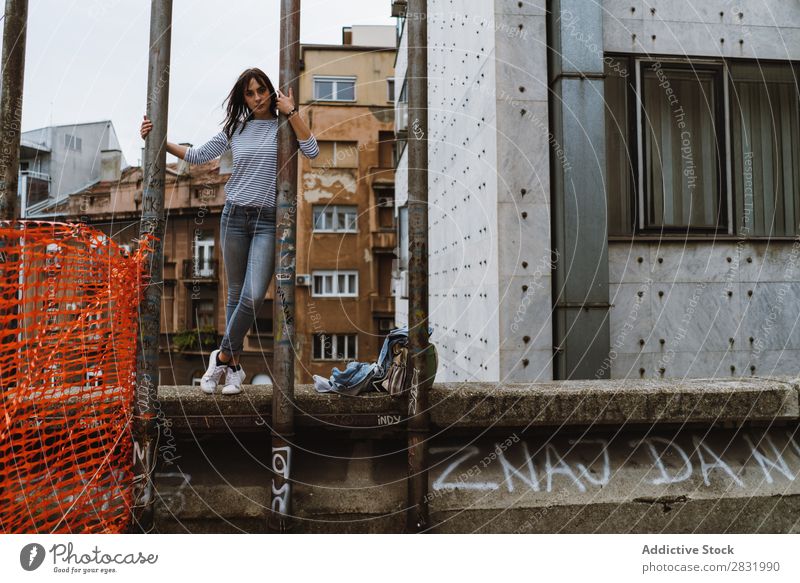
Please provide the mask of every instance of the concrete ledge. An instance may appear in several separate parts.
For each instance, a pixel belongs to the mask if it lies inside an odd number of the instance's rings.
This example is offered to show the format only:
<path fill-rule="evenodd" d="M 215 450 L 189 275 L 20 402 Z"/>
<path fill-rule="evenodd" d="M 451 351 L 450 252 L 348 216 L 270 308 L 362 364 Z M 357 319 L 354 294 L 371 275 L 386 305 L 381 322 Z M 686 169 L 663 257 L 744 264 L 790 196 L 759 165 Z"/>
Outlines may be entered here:
<path fill-rule="evenodd" d="M 790 421 L 800 418 L 800 377 L 751 377 L 741 380 L 699 379 L 557 381 L 542 383 L 436 383 L 430 393 L 431 419 L 435 427 L 458 427 L 462 428 L 677 423 L 740 423 L 752 421 Z M 206 395 L 195 386 L 160 386 L 157 408 L 172 422 L 174 429 L 256 431 L 267 430 L 270 418 L 272 385 L 245 385 L 243 392 L 236 396 Z M 379 428 L 403 429 L 405 425 L 405 403 L 384 394 L 374 394 L 358 397 L 316 393 L 312 385 L 297 385 L 295 425 L 334 429 Z"/>
<path fill-rule="evenodd" d="M 580 381 L 516 384 L 443 384 L 431 396 L 433 422 L 440 426 L 484 427 L 489 421 L 501 427 L 583 425 L 606 425 L 672 423 L 702 423 L 793 420 L 800 416 L 800 385 L 797 380 L 786 378 L 751 378 L 745 380 L 691 379 Z"/>

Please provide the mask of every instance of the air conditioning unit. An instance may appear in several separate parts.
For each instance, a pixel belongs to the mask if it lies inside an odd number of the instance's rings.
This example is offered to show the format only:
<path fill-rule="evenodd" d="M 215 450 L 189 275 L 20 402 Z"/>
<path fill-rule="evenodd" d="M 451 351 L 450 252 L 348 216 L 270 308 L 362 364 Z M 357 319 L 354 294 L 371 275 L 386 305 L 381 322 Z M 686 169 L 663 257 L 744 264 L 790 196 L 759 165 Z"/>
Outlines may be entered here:
<path fill-rule="evenodd" d="M 391 8 L 392 10 L 391 17 L 405 17 L 407 9 L 407 0 L 393 0 Z"/>
<path fill-rule="evenodd" d="M 296 274 L 296 281 L 295 285 L 298 287 L 305 286 L 311 286 L 311 274 Z"/>

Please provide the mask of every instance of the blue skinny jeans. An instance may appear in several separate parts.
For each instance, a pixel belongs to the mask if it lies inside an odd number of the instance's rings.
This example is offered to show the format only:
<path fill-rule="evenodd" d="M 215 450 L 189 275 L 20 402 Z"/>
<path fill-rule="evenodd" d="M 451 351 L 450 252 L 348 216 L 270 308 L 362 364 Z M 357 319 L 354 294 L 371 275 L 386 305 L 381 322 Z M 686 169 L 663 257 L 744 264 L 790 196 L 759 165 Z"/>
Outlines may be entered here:
<path fill-rule="evenodd" d="M 226 329 L 220 349 L 231 356 L 242 353 L 244 339 L 255 320 L 274 274 L 275 236 L 276 207 L 260 207 L 236 205 L 226 200 L 221 216 L 220 229 L 221 246 L 227 281 L 226 318 Z"/>

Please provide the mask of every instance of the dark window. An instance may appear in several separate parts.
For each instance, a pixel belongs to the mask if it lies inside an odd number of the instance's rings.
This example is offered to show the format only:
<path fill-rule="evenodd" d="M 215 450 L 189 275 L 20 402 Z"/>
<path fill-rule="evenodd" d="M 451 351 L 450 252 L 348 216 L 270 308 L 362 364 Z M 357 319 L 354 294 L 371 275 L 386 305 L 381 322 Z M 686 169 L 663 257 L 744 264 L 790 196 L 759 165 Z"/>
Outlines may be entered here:
<path fill-rule="evenodd" d="M 630 103 L 633 92 L 629 84 L 633 81 L 631 66 L 632 61 L 626 58 L 607 58 L 605 66 L 606 79 L 604 84 L 605 100 L 606 172 L 608 227 L 609 235 L 625 235 L 634 233 L 636 208 L 633 185 L 634 170 L 636 158 L 634 149 L 629 147 L 629 136 L 632 123 L 631 117 L 634 111 Z"/>
<path fill-rule="evenodd" d="M 199 328 L 214 327 L 215 323 L 215 303 L 213 299 L 195 299 L 192 303 L 193 326 Z"/>
<path fill-rule="evenodd" d="M 394 132 L 385 132 L 381 131 L 379 134 L 379 166 L 382 168 L 394 168 L 394 149 L 395 143 L 394 136 Z"/>
<path fill-rule="evenodd" d="M 693 68 L 655 63 L 642 64 L 642 109 L 641 113 L 644 151 L 643 177 L 645 212 L 645 228 L 680 228 L 695 227 L 712 229 L 725 225 L 724 201 L 721 189 L 724 166 L 724 140 L 720 132 L 724 125 L 720 69 Z"/>
<path fill-rule="evenodd" d="M 739 233 L 760 236 L 797 236 L 800 219 L 800 127 L 797 77 L 800 72 L 790 64 L 735 62 L 730 64 L 730 113 L 732 133 L 731 142 L 733 170 L 733 190 Z"/>
<path fill-rule="evenodd" d="M 730 204 L 727 180 L 724 80 L 724 63 L 681 61 L 636 61 L 629 56 L 606 58 L 604 91 L 606 100 L 605 124 L 607 141 L 606 180 L 610 234 L 630 234 L 638 230 L 660 233 L 709 233 L 728 232 L 728 209 Z"/>
<path fill-rule="evenodd" d="M 260 308 L 257 316 L 251 329 L 251 333 L 263 336 L 273 336 L 273 304 L 272 300 L 264 300 Z"/>
<path fill-rule="evenodd" d="M 395 92 L 394 79 L 390 77 L 387 81 L 387 101 L 393 102 L 395 99 Z"/>
<path fill-rule="evenodd" d="M 82 142 L 80 138 L 67 134 L 64 135 L 65 141 L 65 148 L 69 150 L 80 151 L 82 146 Z"/>

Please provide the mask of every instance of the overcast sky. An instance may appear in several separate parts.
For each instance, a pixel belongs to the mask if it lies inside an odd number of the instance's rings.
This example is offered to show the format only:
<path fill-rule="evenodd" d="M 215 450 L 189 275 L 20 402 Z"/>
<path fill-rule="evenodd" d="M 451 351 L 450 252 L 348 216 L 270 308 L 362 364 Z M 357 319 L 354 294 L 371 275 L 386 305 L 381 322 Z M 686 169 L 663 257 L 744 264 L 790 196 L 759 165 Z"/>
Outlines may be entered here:
<path fill-rule="evenodd" d="M 143 142 L 138 135 L 138 127 L 145 109 L 146 97 L 150 4 L 148 0 L 29 0 L 29 10 L 23 112 L 23 131 L 46 126 L 112 119 L 128 163 L 134 165 L 138 163 Z M 169 141 L 201 144 L 218 131 L 224 114 L 221 104 L 240 72 L 250 66 L 261 67 L 276 84 L 278 78 L 279 0 L 174 0 L 169 110 Z M 357 24 L 396 24 L 391 16 L 391 0 L 302 0 L 301 42 L 341 44 L 341 27 Z"/>

